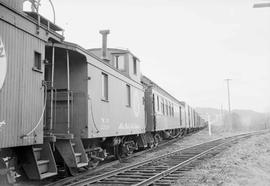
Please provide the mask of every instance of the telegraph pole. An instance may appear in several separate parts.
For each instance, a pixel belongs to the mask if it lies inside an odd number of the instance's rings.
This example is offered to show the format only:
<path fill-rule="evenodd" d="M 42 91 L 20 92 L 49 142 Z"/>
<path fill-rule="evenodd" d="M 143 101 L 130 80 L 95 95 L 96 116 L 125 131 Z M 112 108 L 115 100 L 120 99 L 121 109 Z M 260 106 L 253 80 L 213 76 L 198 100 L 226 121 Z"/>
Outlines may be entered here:
<path fill-rule="evenodd" d="M 208 127 L 209 136 L 213 135 L 212 134 L 212 130 L 211 127 L 210 117 L 209 113 L 207 113 Z"/>
<path fill-rule="evenodd" d="M 228 110 L 229 112 L 228 117 L 229 115 L 228 120 L 228 128 L 231 132 L 232 128 L 232 123 L 231 112 L 231 108 L 230 93 L 230 84 L 229 84 L 232 79 L 225 79 L 226 83 L 227 81 L 227 86 L 228 100 Z"/>
<path fill-rule="evenodd" d="M 223 110 L 223 105 L 221 103 L 220 113 L 220 117 L 221 125 L 223 126 L 224 125 L 224 121 Z"/>
<path fill-rule="evenodd" d="M 229 84 L 232 79 L 225 79 L 226 83 L 227 81 L 227 86 L 228 100 L 228 108 L 230 114 L 231 112 L 231 107 L 230 94 L 230 85 Z"/>

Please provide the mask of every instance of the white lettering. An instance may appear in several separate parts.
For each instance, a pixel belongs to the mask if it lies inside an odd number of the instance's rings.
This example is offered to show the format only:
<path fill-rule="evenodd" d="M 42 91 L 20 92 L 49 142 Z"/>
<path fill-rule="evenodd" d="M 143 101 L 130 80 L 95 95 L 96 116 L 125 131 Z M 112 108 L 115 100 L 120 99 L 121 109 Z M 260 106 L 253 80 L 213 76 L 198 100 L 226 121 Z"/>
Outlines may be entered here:
<path fill-rule="evenodd" d="M 3 42 L 0 36 L 0 90 L 1 90 L 4 83 L 5 77 L 6 77 L 7 67 L 7 59 L 4 46 Z"/>
<path fill-rule="evenodd" d="M 3 122 L 0 122 L 0 128 L 4 126 L 5 124 L 6 126 L 6 122 L 5 121 L 1 121 Z"/>
<path fill-rule="evenodd" d="M 138 94 L 137 90 L 134 90 L 133 97 L 133 110 L 135 117 L 139 117 L 140 113 L 140 104 L 142 100 L 140 98 Z"/>
<path fill-rule="evenodd" d="M 141 127 L 136 124 L 132 123 L 122 122 L 121 124 L 120 122 L 118 129 L 126 130 L 133 129 L 141 129 L 139 128 Z"/>

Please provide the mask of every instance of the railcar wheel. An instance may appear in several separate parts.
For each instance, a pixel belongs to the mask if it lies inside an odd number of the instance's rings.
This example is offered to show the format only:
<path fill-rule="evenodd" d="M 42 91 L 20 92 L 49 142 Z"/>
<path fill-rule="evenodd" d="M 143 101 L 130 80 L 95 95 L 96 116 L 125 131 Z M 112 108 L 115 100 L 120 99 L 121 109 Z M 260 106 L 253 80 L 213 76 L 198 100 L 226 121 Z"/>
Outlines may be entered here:
<path fill-rule="evenodd" d="M 121 145 L 117 145 L 115 146 L 114 147 L 114 154 L 116 159 L 120 160 L 121 158 L 120 147 L 119 146 Z"/>
<path fill-rule="evenodd" d="M 156 133 L 154 136 L 155 146 L 159 146 L 158 145 L 162 140 L 162 136 L 161 138 L 160 134 Z"/>
<path fill-rule="evenodd" d="M 179 137 L 181 134 L 182 133 L 178 130 L 170 130 L 170 138 L 173 139 Z"/>
<path fill-rule="evenodd" d="M 12 172 L 7 165 L 4 159 L 2 158 L 0 158 L 0 185 L 13 185 L 16 181 L 16 176 L 15 172 Z"/>
<path fill-rule="evenodd" d="M 137 150 L 138 148 L 137 144 L 136 144 L 132 138 L 128 137 L 124 137 L 119 145 L 114 146 L 114 153 L 116 158 L 120 160 L 128 156 L 134 152 L 134 150 Z"/>
<path fill-rule="evenodd" d="M 95 168 L 99 165 L 100 161 L 98 160 L 92 160 L 94 161 L 89 161 L 88 163 L 88 167 L 91 168 Z"/>

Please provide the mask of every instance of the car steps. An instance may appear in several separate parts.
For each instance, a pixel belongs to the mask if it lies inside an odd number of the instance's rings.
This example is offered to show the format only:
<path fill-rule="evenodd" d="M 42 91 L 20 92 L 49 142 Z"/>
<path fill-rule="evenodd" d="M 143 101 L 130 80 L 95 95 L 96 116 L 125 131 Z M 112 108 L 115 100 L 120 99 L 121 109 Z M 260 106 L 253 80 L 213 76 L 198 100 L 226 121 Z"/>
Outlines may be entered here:
<path fill-rule="evenodd" d="M 32 146 L 25 151 L 25 159 L 27 159 L 27 163 L 23 164 L 23 167 L 29 179 L 37 180 L 41 180 L 52 176 L 57 175 L 57 169 L 56 165 L 51 148 L 49 143 L 45 143 L 41 145 Z"/>
<path fill-rule="evenodd" d="M 85 150 L 82 143 L 81 139 L 75 138 L 76 139 L 72 139 L 71 142 L 74 145 L 72 145 L 74 152 L 76 160 L 77 168 L 79 168 L 83 167 L 88 166 L 88 158 L 85 152 Z"/>
<path fill-rule="evenodd" d="M 62 157 L 65 162 L 66 165 L 71 168 L 79 168 L 83 167 L 88 166 L 88 160 L 85 150 L 81 141 L 81 139 L 77 139 L 73 138 L 75 139 L 57 139 L 55 145 L 57 150 Z"/>

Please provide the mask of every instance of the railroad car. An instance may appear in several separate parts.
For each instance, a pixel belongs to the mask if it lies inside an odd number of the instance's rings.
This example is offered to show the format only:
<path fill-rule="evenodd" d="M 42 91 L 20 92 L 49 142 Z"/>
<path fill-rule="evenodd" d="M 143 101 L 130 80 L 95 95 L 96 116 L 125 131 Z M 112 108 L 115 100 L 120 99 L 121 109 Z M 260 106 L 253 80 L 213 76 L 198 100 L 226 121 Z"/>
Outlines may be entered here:
<path fill-rule="evenodd" d="M 185 119 L 184 105 L 162 88 L 145 76 L 142 76 L 142 82 L 145 86 L 145 98 L 146 102 L 145 106 L 146 114 L 146 131 L 152 133 L 156 141 L 161 141 L 162 138 L 172 138 L 181 135 L 185 133 L 187 128 L 186 124 Z"/>
<path fill-rule="evenodd" d="M 55 146 L 58 152 L 68 167 L 77 168 L 88 165 L 94 166 L 95 163 L 106 158 L 107 155 L 117 155 L 121 152 L 129 153 L 139 147 L 137 145 L 140 138 L 139 134 L 145 133 L 144 92 L 143 86 L 140 82 L 140 62 L 137 57 L 127 50 L 105 48 L 105 56 L 99 56 L 99 49 L 86 50 L 75 44 L 64 42 L 63 43 L 47 45 L 47 53 L 49 62 L 53 65 L 48 68 L 45 81 L 53 83 L 48 102 L 46 127 L 56 138 Z M 80 147 L 76 151 L 72 145 Z M 86 151 L 88 156 L 84 156 Z"/>
<path fill-rule="evenodd" d="M 33 12 L 23 12 L 23 1 L 7 0 L 0 0 L 0 171 L 10 172 L 8 165 L 14 164 L 18 167 L 23 167 L 28 176 L 34 178 L 45 178 L 49 176 L 57 174 L 55 167 L 50 167 L 53 161 L 51 151 L 49 146 L 40 147 L 39 144 L 43 144 L 43 118 L 45 107 L 45 102 L 44 102 L 46 86 L 43 81 L 44 77 L 45 51 L 45 45 L 50 42 L 59 42 L 64 38 L 59 33 L 62 29 L 42 16 Z M 31 154 L 35 150 L 37 154 L 42 150 L 45 150 L 44 157 L 40 157 L 31 162 L 31 166 L 26 165 L 23 160 L 25 158 L 35 158 Z M 0 174 L 0 185 L 5 184 L 7 177 Z M 50 170 L 43 171 L 42 169 L 49 166 Z"/>

